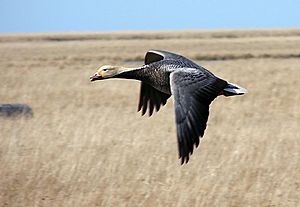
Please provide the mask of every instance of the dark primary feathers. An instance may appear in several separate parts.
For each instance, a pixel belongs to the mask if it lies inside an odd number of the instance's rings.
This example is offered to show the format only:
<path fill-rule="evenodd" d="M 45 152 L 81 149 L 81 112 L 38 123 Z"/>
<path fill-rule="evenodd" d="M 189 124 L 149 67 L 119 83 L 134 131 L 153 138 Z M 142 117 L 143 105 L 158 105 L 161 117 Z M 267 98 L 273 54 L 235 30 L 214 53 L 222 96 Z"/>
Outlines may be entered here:
<path fill-rule="evenodd" d="M 156 111 L 159 111 L 161 105 L 165 105 L 167 101 L 167 99 L 171 96 L 168 94 L 166 94 L 155 89 L 151 86 L 146 83 L 142 82 L 141 85 L 140 94 L 140 98 L 138 107 L 138 111 L 140 111 L 142 108 L 142 114 L 143 116 L 146 112 L 148 107 L 149 112 L 149 116 L 151 116 L 155 107 Z"/>
<path fill-rule="evenodd" d="M 231 96 L 236 95 L 242 95 L 248 91 L 235 84 L 229 83 L 215 76 L 211 72 L 182 56 L 169 52 L 157 50 L 149 50 L 145 56 L 145 65 L 138 68 L 127 68 L 115 66 L 103 66 L 91 77 L 91 81 L 107 79 L 108 78 L 119 78 L 136 79 L 141 81 L 140 96 L 138 107 L 138 111 L 142 110 L 142 116 L 148 111 L 150 116 L 153 114 L 154 110 L 158 111 L 167 101 L 170 96 L 174 94 L 174 103 L 179 155 L 182 163 L 189 161 L 189 156 L 193 153 L 194 147 L 198 146 L 200 142 L 199 138 L 203 136 L 205 131 L 209 114 L 209 104 L 219 95 Z"/>
<path fill-rule="evenodd" d="M 201 73 L 197 73 L 196 71 L 189 73 L 182 71 L 178 71 L 171 73 L 171 83 L 172 93 L 174 96 L 174 102 L 176 122 L 178 143 L 179 151 L 179 157 L 182 158 L 182 163 L 189 160 L 189 155 L 193 153 L 193 148 L 195 144 L 196 148 L 199 144 L 199 136 L 202 137 L 206 128 L 206 124 L 208 119 L 209 111 L 209 106 L 210 104 L 226 86 L 227 82 L 217 78 L 208 77 Z"/>

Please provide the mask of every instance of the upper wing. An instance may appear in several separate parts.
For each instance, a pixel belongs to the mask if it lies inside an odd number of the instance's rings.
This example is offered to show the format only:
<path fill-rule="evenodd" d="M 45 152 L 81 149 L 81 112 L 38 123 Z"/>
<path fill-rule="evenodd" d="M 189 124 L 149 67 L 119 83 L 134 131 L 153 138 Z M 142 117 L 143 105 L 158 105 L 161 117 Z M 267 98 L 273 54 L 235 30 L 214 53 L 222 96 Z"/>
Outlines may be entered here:
<path fill-rule="evenodd" d="M 138 107 L 138 111 L 140 111 L 142 108 L 142 114 L 143 116 L 146 112 L 148 107 L 149 109 L 149 116 L 151 116 L 153 112 L 154 108 L 155 108 L 157 112 L 159 110 L 161 105 L 165 105 L 167 101 L 167 99 L 171 96 L 157 90 L 151 86 L 146 83 L 142 82 L 141 83 L 140 98 Z"/>
<path fill-rule="evenodd" d="M 199 136 L 202 137 L 206 128 L 206 125 L 209 113 L 209 105 L 219 94 L 226 86 L 227 82 L 214 76 L 210 76 L 198 70 L 191 69 L 188 73 L 183 70 L 179 70 L 171 73 L 170 78 L 171 91 L 174 96 L 174 102 L 177 134 L 179 151 L 179 157 L 182 163 L 186 162 L 187 163 L 189 159 L 189 155 L 193 153 L 194 144 L 197 148 L 199 144 Z"/>
<path fill-rule="evenodd" d="M 147 65 L 154 62 L 160 61 L 166 59 L 180 60 L 183 64 L 185 67 L 196 68 L 201 68 L 201 67 L 192 61 L 180 55 L 175 54 L 170 52 L 158 50 L 150 50 L 146 53 L 145 58 L 145 64 Z"/>

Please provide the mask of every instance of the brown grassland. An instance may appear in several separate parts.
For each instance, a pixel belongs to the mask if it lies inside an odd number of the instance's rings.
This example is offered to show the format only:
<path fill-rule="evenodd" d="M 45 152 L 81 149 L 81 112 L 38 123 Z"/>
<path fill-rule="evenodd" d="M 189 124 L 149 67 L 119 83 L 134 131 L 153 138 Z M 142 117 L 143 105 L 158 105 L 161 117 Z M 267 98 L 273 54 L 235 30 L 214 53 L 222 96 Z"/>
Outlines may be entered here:
<path fill-rule="evenodd" d="M 8 118 L 0 117 L 0 206 L 177 206 L 300 206 L 300 29 L 280 30 L 177 31 L 149 32 L 79 33 L 33 34 L 0 34 L 0 103 L 25 103 L 31 106 L 34 112 L 34 118 Z M 139 82 L 130 80 L 112 80 L 90 83 L 89 78 L 98 66 L 105 64 L 134 65 L 142 64 L 144 53 L 151 48 L 173 51 L 188 57 L 212 71 L 218 76 L 247 88 L 250 92 L 243 96 L 229 98 L 219 97 L 211 105 L 208 126 L 199 148 L 193 154 L 188 164 L 181 166 L 178 158 L 172 99 L 161 111 L 148 118 L 136 113 L 139 93 Z"/>

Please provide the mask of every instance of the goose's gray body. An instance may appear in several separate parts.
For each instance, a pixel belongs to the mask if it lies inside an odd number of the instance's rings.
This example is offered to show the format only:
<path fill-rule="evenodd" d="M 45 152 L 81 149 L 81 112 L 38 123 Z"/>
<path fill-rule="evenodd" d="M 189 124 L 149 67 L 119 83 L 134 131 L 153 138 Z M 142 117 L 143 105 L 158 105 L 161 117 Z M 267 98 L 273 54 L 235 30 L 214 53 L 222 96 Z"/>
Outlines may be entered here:
<path fill-rule="evenodd" d="M 138 111 L 142 110 L 143 116 L 148 109 L 150 117 L 154 110 L 158 111 L 162 105 L 166 104 L 168 98 L 172 95 L 174 96 L 174 102 L 179 153 L 182 163 L 188 162 L 189 156 L 193 153 L 193 149 L 199 145 L 199 137 L 203 137 L 209 113 L 209 104 L 219 95 L 240 95 L 246 92 L 246 90 L 236 85 L 231 84 L 217 77 L 207 70 L 188 59 L 182 56 L 169 52 L 157 50 L 151 50 L 146 53 L 145 60 L 145 65 L 139 68 L 120 73 L 113 77 L 119 78 L 136 79 L 141 81 L 140 99 L 138 107 Z"/>
<path fill-rule="evenodd" d="M 156 89 L 167 94 L 171 95 L 172 93 L 170 89 L 170 73 L 177 71 L 186 71 L 186 77 L 189 77 L 194 71 L 194 73 L 203 75 L 205 77 L 216 77 L 212 73 L 188 59 L 182 56 L 169 52 L 157 50 L 151 50 L 146 53 L 145 60 L 145 65 L 139 69 L 127 72 L 115 77 L 125 78 L 136 79 L 141 81 L 150 85 Z"/>

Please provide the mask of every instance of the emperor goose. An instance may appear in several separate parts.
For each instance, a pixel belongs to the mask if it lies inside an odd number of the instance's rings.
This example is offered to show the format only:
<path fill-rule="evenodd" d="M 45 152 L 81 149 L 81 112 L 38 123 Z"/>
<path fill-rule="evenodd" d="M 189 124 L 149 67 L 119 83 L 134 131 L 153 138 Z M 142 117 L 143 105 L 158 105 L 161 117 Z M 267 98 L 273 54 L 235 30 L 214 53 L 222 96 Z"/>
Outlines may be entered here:
<path fill-rule="evenodd" d="M 145 56 L 145 65 L 135 68 L 129 68 L 118 66 L 105 65 L 99 68 L 95 74 L 89 78 L 91 81 L 102 80 L 110 78 L 114 78 L 135 79 L 141 81 L 140 96 L 138 107 L 138 111 L 142 110 L 142 116 L 148 110 L 150 117 L 154 110 L 158 111 L 160 107 L 166 104 L 168 98 L 172 95 L 174 96 L 174 102 L 177 134 L 179 154 L 179 158 L 181 158 L 181 164 L 189 162 L 189 156 L 193 153 L 193 149 L 199 145 L 199 137 L 203 137 L 209 114 L 209 105 L 217 96 L 222 95 L 226 96 L 241 95 L 247 92 L 247 90 L 235 84 L 230 83 L 217 77 L 209 71 L 184 57 L 173 53 L 159 50 L 149 50 Z"/>

